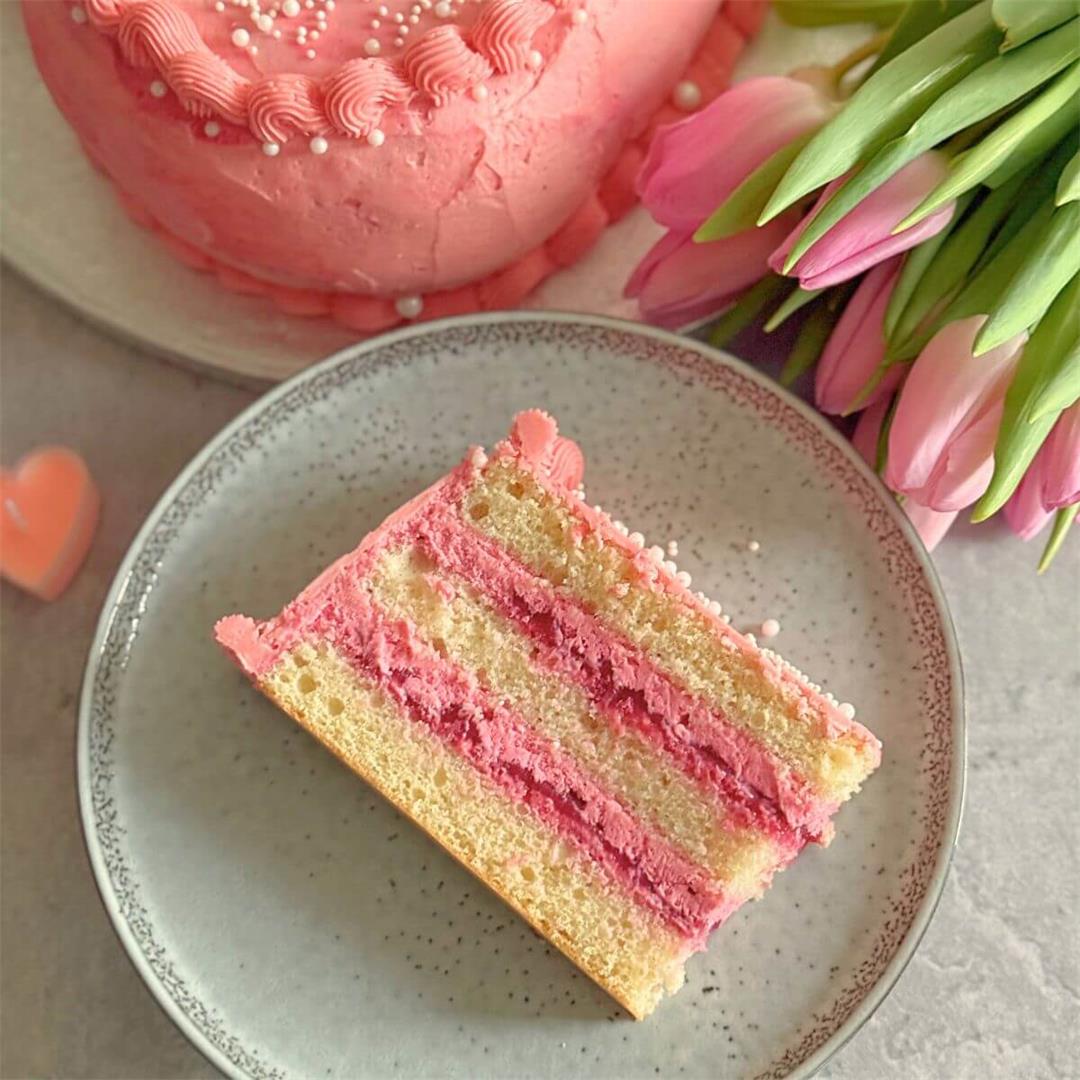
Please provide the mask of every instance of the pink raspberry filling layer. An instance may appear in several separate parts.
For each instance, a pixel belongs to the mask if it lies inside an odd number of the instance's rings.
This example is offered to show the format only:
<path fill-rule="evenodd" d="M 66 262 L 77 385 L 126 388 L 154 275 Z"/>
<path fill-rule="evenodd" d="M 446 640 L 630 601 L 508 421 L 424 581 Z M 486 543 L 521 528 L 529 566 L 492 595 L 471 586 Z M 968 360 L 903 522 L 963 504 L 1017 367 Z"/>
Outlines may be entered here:
<path fill-rule="evenodd" d="M 682 769 L 717 796 L 736 823 L 765 831 L 781 848 L 799 849 L 807 839 L 817 839 L 824 833 L 837 804 L 817 798 L 802 779 L 723 715 L 681 689 L 639 648 L 602 625 L 583 606 L 559 594 L 488 537 L 465 525 L 454 512 L 435 512 L 418 523 L 415 540 L 436 564 L 464 579 L 537 646 L 537 661 L 582 687 L 594 705 L 618 726 L 626 723 L 668 753 Z"/>
<path fill-rule="evenodd" d="M 491 698 L 472 673 L 445 659 L 418 636 L 410 622 L 391 618 L 365 596 L 354 593 L 342 604 L 337 596 L 328 598 L 308 628 L 313 640 L 330 642 L 363 678 L 381 688 L 414 722 L 422 723 L 517 802 L 524 804 L 557 833 L 601 864 L 641 902 L 696 946 L 703 946 L 708 933 L 737 909 L 743 898 L 724 896 L 711 885 L 705 872 L 628 812 L 622 804 L 517 714 Z"/>

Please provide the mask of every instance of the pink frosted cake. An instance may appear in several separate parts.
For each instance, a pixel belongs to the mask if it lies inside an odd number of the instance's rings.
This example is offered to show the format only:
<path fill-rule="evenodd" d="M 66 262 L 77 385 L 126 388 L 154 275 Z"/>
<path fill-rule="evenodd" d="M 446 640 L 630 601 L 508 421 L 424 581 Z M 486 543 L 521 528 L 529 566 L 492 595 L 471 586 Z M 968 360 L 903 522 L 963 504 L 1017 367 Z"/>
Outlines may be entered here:
<path fill-rule="evenodd" d="M 157 231 L 174 252 L 194 267 L 215 272 L 224 287 L 267 295 L 293 314 L 327 314 L 362 332 L 382 330 L 400 321 L 513 305 L 555 269 L 577 260 L 605 226 L 633 204 L 633 182 L 650 130 L 713 98 L 725 85 L 746 38 L 756 30 L 765 8 L 762 0 L 651 0 L 68 0 L 23 0 L 25 21 L 40 72 L 92 160 L 113 180 L 134 218 Z"/>
<path fill-rule="evenodd" d="M 582 498 L 583 455 L 544 412 L 523 413 L 490 458 L 475 447 L 457 469 L 406 505 L 320 576 L 276 617 L 262 623 L 238 614 L 220 620 L 215 635 L 257 686 L 471 870 L 638 1018 L 682 983 L 684 962 L 735 909 L 758 896 L 808 842 L 828 843 L 832 815 L 880 763 L 880 742 L 782 660 L 732 629 L 702 595 L 691 593 L 652 548 Z"/>

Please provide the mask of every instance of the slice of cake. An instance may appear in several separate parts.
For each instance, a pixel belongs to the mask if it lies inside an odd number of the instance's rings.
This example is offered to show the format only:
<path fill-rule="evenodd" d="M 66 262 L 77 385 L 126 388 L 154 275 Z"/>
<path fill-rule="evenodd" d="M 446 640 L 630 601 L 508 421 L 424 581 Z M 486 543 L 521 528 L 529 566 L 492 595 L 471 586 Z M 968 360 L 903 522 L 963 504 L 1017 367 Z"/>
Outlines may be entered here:
<path fill-rule="evenodd" d="M 710 102 L 727 84 L 736 59 L 765 16 L 763 0 L 392 0 L 26 0 L 21 7 L 37 66 L 52 96 L 94 163 L 115 183 L 125 209 L 189 266 L 212 273 L 229 290 L 267 296 L 292 315 L 328 315 L 360 333 L 376 332 L 406 320 L 514 306 L 551 273 L 576 261 L 635 200 L 633 184 L 652 130 Z"/>
<path fill-rule="evenodd" d="M 327 569 L 275 618 L 262 623 L 238 614 L 219 621 L 215 636 L 263 691 L 470 869 L 634 1015 L 642 1018 L 683 981 L 683 963 L 737 907 L 758 895 L 808 841 L 829 842 L 832 815 L 880 762 L 880 743 L 779 658 L 736 632 L 635 534 L 582 500 L 583 455 L 543 411 L 518 415 L 511 433 L 490 458 L 475 447 L 457 469 L 397 511 L 353 551 Z"/>

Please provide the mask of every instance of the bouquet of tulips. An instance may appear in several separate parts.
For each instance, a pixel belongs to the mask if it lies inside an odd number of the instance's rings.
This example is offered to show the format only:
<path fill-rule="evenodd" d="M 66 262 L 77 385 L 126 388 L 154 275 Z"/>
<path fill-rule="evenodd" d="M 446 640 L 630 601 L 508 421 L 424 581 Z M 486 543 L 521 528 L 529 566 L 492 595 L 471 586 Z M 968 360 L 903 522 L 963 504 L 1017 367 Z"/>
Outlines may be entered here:
<path fill-rule="evenodd" d="M 1039 569 L 1050 564 L 1080 506 L 1080 4 L 1075 0 L 776 0 L 782 16 L 794 22 L 873 21 L 884 29 L 833 68 L 807 68 L 738 84 L 700 112 L 657 133 L 638 179 L 642 201 L 668 232 L 645 257 L 626 288 L 650 321 L 677 328 L 724 310 L 712 336 L 719 345 L 755 320 L 770 332 L 793 316 L 800 324 L 780 380 L 789 384 L 813 368 L 815 402 L 826 414 L 858 415 L 853 441 L 899 498 L 929 547 L 934 547 L 962 509 L 979 522 L 1001 510 L 1015 533 L 1028 540 L 1055 520 Z"/>

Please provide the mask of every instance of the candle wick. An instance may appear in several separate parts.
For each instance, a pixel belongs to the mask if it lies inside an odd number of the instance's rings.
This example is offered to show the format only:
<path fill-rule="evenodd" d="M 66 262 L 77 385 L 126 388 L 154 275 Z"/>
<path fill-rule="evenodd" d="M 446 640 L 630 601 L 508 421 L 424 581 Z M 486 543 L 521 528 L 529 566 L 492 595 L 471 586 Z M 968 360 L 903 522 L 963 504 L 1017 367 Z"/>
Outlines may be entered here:
<path fill-rule="evenodd" d="M 4 509 L 20 530 L 26 531 L 28 524 L 26 519 L 19 508 L 13 497 L 9 496 L 4 498 Z"/>

